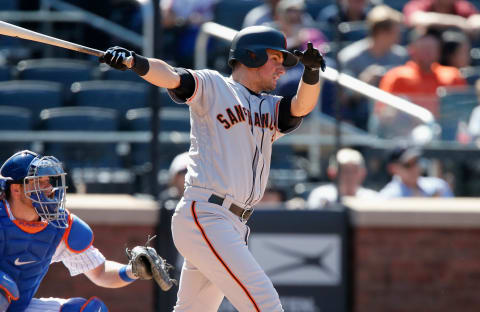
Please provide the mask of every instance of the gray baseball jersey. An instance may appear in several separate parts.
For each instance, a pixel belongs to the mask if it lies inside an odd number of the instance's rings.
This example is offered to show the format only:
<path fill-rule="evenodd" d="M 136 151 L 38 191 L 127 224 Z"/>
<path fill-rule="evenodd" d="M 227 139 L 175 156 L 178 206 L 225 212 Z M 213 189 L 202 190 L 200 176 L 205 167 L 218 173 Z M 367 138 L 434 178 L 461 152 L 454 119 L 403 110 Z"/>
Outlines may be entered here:
<path fill-rule="evenodd" d="M 195 90 L 193 94 L 186 102 L 190 107 L 191 138 L 191 145 L 189 153 L 190 161 L 186 178 L 186 189 L 185 195 L 188 199 L 188 187 L 197 187 L 209 190 L 222 195 L 228 195 L 233 198 L 233 202 L 245 206 L 253 206 L 262 198 L 268 179 L 270 168 L 270 162 L 273 142 L 284 135 L 278 128 L 279 105 L 282 97 L 266 94 L 255 94 L 230 77 L 225 77 L 216 71 L 209 70 L 189 71 L 195 77 Z M 170 91 L 171 98 L 178 103 L 182 102 Z"/>
<path fill-rule="evenodd" d="M 267 276 L 249 251 L 246 243 L 249 230 L 243 219 L 229 211 L 232 203 L 245 208 L 255 205 L 262 198 L 268 179 L 273 142 L 282 136 L 279 127 L 285 132 L 298 127 L 302 118 L 290 117 L 290 100 L 267 94 L 255 94 L 239 83 L 212 70 L 189 71 L 177 69 L 181 77 L 180 87 L 169 91 L 172 98 L 178 102 L 185 102 L 190 106 L 191 142 L 184 198 L 180 201 L 172 218 L 172 234 L 175 245 L 185 260 L 182 270 L 177 303 L 173 311 L 180 312 L 193 311 L 216 312 L 225 295 L 238 311 L 283 312 L 278 294 Z M 209 201 L 212 194 L 218 195 L 224 199 L 221 205 Z"/>

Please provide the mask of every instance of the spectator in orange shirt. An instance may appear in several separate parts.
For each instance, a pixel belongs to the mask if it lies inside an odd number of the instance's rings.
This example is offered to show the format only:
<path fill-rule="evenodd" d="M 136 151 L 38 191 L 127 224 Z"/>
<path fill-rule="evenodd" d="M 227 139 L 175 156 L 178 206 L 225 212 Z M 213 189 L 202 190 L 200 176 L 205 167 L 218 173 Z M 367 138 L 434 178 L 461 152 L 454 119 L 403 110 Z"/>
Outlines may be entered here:
<path fill-rule="evenodd" d="M 434 35 L 427 33 L 422 34 L 414 34 L 415 38 L 411 42 L 408 48 L 411 60 L 404 65 L 396 67 L 387 72 L 380 82 L 380 89 L 396 95 L 402 96 L 407 98 L 411 101 L 429 110 L 436 116 L 438 116 L 438 98 L 436 94 L 437 88 L 441 86 L 457 86 L 466 85 L 465 79 L 461 76 L 460 72 L 457 68 L 438 64 L 440 57 L 440 42 Z M 384 105 L 378 104 L 376 108 L 376 113 L 380 113 Z"/>

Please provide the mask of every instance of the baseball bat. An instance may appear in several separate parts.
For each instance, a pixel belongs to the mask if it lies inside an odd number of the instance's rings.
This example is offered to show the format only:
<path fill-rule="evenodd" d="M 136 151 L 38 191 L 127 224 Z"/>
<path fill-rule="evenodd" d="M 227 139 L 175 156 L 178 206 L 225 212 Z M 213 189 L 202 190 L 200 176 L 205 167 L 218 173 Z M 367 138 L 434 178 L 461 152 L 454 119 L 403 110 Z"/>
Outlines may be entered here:
<path fill-rule="evenodd" d="M 20 27 L 6 22 L 0 21 L 0 35 L 4 35 L 33 41 L 55 46 L 99 57 L 103 56 L 105 52 L 99 50 L 84 46 L 64 40 L 53 37 Z M 133 64 L 133 57 L 130 56 L 122 62 L 129 68 L 131 68 Z"/>

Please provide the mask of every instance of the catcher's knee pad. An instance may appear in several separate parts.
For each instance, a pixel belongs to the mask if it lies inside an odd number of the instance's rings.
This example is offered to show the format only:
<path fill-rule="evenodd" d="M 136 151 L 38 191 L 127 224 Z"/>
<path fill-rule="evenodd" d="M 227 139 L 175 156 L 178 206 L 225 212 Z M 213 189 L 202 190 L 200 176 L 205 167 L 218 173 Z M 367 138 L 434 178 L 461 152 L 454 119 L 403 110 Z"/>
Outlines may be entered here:
<path fill-rule="evenodd" d="M 76 297 L 70 299 L 65 303 L 61 306 L 60 312 L 108 312 L 108 309 L 104 303 L 97 297 L 92 297 L 88 299 L 89 300 L 80 297 Z"/>

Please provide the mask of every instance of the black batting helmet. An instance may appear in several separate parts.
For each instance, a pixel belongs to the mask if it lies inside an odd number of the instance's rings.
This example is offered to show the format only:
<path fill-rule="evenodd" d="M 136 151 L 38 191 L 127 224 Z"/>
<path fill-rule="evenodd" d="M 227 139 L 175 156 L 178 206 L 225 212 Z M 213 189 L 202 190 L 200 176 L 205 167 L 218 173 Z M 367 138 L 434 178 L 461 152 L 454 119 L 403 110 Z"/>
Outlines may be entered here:
<path fill-rule="evenodd" d="M 267 48 L 282 52 L 284 57 L 283 66 L 288 67 L 295 66 L 298 62 L 298 58 L 293 54 L 287 50 L 286 43 L 286 39 L 282 32 L 270 27 L 264 26 L 251 26 L 243 29 L 237 33 L 232 42 L 229 55 L 228 63 L 232 68 L 235 60 L 250 68 L 254 68 L 262 66 L 267 62 L 268 58 L 266 50 Z"/>

